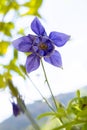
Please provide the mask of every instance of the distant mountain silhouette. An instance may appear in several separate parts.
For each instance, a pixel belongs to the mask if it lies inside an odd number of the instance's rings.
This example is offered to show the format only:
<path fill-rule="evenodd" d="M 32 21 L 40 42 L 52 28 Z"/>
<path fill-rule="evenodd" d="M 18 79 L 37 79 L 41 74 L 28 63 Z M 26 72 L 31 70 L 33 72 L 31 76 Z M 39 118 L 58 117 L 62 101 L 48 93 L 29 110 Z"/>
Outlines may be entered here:
<path fill-rule="evenodd" d="M 0 130 L 25 130 L 30 124 L 30 123 L 26 116 L 22 114 L 17 117 L 12 116 L 0 124 Z M 48 106 L 45 102 L 40 101 L 42 100 L 37 100 L 39 101 L 36 101 L 32 104 L 27 105 L 27 107 L 31 113 L 34 118 L 35 118 L 39 115 L 45 112 L 51 111 L 50 110 Z M 75 95 L 75 92 L 71 92 L 71 93 L 60 94 L 57 96 L 55 96 L 56 100 L 57 100 L 65 105 L 67 105 L 68 101 L 74 97 L 75 97 L 76 93 Z M 44 118 L 38 121 L 40 122 L 38 123 L 42 124 L 48 119 L 46 118 Z M 83 94 L 85 91 L 86 89 L 87 91 L 87 86 L 81 89 Z M 52 99 L 51 98 L 47 99 L 52 103 Z"/>
<path fill-rule="evenodd" d="M 28 125 L 29 127 L 30 123 L 26 116 L 23 114 L 22 114 L 17 117 L 11 116 L 11 117 L 7 119 L 3 122 L 0 124 L 0 130 L 24 130 Z M 49 111 L 49 108 L 46 103 L 39 100 L 40 101 L 36 101 L 35 103 L 27 105 L 27 107 L 31 113 L 34 118 L 35 118 L 40 114 L 44 112 Z"/>

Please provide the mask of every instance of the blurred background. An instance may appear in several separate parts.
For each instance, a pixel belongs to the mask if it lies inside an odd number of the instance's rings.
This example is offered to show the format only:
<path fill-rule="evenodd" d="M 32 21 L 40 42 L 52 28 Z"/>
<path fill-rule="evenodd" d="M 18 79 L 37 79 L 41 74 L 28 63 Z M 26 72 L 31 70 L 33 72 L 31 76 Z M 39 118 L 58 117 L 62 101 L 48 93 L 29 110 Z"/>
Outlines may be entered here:
<path fill-rule="evenodd" d="M 63 64 L 63 70 L 50 65 L 44 62 L 45 67 L 47 74 L 49 82 L 50 82 L 51 88 L 54 94 L 55 95 L 76 91 L 76 90 L 84 87 L 87 86 L 87 35 L 87 1 L 85 0 L 49 0 L 24 0 L 2 0 L 0 3 L 0 122 L 4 121 L 7 118 L 12 115 L 12 108 L 11 104 L 12 96 L 13 96 L 7 83 L 8 78 L 9 79 L 13 81 L 12 82 L 18 89 L 24 100 L 26 104 L 32 103 L 43 98 L 41 96 L 32 84 L 29 79 L 25 77 L 25 75 L 22 70 L 21 66 L 25 66 L 26 58 L 26 54 L 19 52 L 14 49 L 12 45 L 12 41 L 24 35 L 33 34 L 31 30 L 30 25 L 33 19 L 37 16 L 40 20 L 46 30 L 48 35 L 52 31 L 56 31 L 65 33 L 72 36 L 69 42 L 64 46 L 60 48 L 55 48 L 61 53 Z M 50 95 L 50 93 L 44 81 L 44 77 L 43 72 L 41 66 L 39 69 L 34 72 L 30 73 L 29 76 L 36 85 L 39 90 L 44 96 L 48 98 Z"/>

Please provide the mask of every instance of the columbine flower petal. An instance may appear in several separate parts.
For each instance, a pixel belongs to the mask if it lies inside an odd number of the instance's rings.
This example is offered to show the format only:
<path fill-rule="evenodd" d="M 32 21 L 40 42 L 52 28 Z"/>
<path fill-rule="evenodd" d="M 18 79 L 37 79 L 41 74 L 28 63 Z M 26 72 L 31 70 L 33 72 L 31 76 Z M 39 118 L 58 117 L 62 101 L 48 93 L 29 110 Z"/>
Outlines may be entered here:
<path fill-rule="evenodd" d="M 26 62 L 26 71 L 30 73 L 31 72 L 35 70 L 39 67 L 40 63 L 40 57 L 36 56 L 38 55 L 32 54 L 28 56 Z"/>
<path fill-rule="evenodd" d="M 62 61 L 61 56 L 59 52 L 55 50 L 53 53 L 53 55 L 52 53 L 50 57 L 44 57 L 44 60 L 49 63 L 55 66 L 62 68 Z"/>
<path fill-rule="evenodd" d="M 31 48 L 32 42 L 31 38 L 28 36 L 24 36 L 22 37 L 17 39 L 13 41 L 13 46 L 18 50 L 24 52 L 29 52 Z"/>
<path fill-rule="evenodd" d="M 31 25 L 31 29 L 38 35 L 43 35 L 41 36 L 47 35 L 45 30 L 41 23 L 40 22 L 37 17 L 32 21 Z"/>
<path fill-rule="evenodd" d="M 70 36 L 66 34 L 58 32 L 53 31 L 53 32 L 50 33 L 49 38 L 53 41 L 56 46 L 60 47 L 64 45 L 70 38 Z"/>

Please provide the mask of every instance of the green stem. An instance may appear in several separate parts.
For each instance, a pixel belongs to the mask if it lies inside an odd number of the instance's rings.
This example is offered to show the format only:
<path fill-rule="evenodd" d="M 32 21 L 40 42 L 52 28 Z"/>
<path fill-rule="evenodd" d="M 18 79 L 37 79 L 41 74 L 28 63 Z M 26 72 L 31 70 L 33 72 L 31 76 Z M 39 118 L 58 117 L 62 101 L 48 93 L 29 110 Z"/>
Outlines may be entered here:
<path fill-rule="evenodd" d="M 55 106 L 57 110 L 57 106 L 55 98 L 52 91 L 49 83 L 47 77 L 45 69 L 43 63 L 42 59 L 41 58 L 41 63 L 44 74 L 45 78 L 46 81 L 50 92 Z"/>
<path fill-rule="evenodd" d="M 31 82 L 32 84 L 41 96 L 47 104 L 52 111 L 54 111 L 53 107 L 51 105 L 47 100 L 41 93 L 34 83 L 28 75 L 27 76 Z"/>
<path fill-rule="evenodd" d="M 24 103 L 21 98 L 17 98 L 18 103 L 22 110 L 26 115 L 31 122 L 33 127 L 34 127 L 35 130 L 40 130 L 40 127 L 39 126 L 32 116 L 29 110 L 28 111 Z"/>

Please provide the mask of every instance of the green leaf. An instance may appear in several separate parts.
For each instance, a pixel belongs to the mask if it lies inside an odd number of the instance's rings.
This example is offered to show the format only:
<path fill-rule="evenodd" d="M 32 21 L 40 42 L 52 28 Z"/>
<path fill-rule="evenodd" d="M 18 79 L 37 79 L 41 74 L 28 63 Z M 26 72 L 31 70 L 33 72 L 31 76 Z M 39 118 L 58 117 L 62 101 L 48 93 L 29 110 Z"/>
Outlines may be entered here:
<path fill-rule="evenodd" d="M 11 92 L 12 96 L 18 97 L 19 95 L 18 89 L 14 86 L 11 80 L 8 80 L 8 85 Z"/>
<path fill-rule="evenodd" d="M 13 9 L 18 10 L 20 6 L 15 0 L 13 1 L 9 4 L 10 9 Z"/>
<path fill-rule="evenodd" d="M 10 63 L 9 65 L 5 65 L 4 68 L 8 69 L 8 71 L 14 71 L 15 72 L 25 79 L 25 77 L 20 68 L 21 67 L 18 67 L 15 63 L 14 58 Z"/>
<path fill-rule="evenodd" d="M 63 108 L 59 108 L 57 114 L 56 112 L 56 117 L 59 117 L 57 118 L 62 117 L 66 116 L 66 112 L 64 108 L 62 107 Z"/>
<path fill-rule="evenodd" d="M 21 65 L 20 64 L 20 68 L 25 75 L 27 74 L 26 71 L 26 70 L 25 66 Z"/>
<path fill-rule="evenodd" d="M 41 6 L 43 1 L 41 0 L 30 0 L 30 1 L 23 4 L 23 6 L 24 6 L 32 8 L 37 8 L 37 9 Z"/>
<path fill-rule="evenodd" d="M 36 118 L 40 119 L 47 116 L 54 116 L 56 114 L 53 112 L 48 112 L 41 114 Z"/>
<path fill-rule="evenodd" d="M 18 58 L 18 52 L 15 48 L 14 51 L 14 57 L 12 61 L 10 62 L 13 62 L 15 64 Z"/>
<path fill-rule="evenodd" d="M 56 119 L 56 117 L 59 118 L 66 116 L 66 114 L 64 110 L 62 109 L 57 112 L 47 112 L 39 115 L 38 118 L 39 119 L 40 119 L 47 116 L 54 116 Z"/>
<path fill-rule="evenodd" d="M 41 17 L 41 16 L 38 11 L 41 6 L 43 1 L 41 0 L 32 0 L 29 2 L 27 2 L 22 5 L 30 8 L 29 9 L 26 13 L 22 14 L 22 16 L 30 15 L 34 15 L 40 17 Z"/>
<path fill-rule="evenodd" d="M 0 55 L 2 55 L 6 54 L 8 47 L 10 43 L 11 42 L 5 41 L 1 41 L 0 44 Z"/>
<path fill-rule="evenodd" d="M 77 90 L 76 94 L 79 99 L 80 97 L 80 90 Z"/>
<path fill-rule="evenodd" d="M 4 14 L 8 13 L 11 9 L 18 10 L 20 6 L 19 5 L 15 0 L 14 1 L 8 0 L 1 0 L 0 3 L 0 13 Z"/>
<path fill-rule="evenodd" d="M 6 13 L 6 7 L 5 9 L 6 5 L 6 0 L 1 0 L 0 3 L 0 13 Z"/>
<path fill-rule="evenodd" d="M 2 89 L 6 88 L 6 84 L 7 86 L 6 81 L 4 76 L 0 74 L 0 89 Z"/>
<path fill-rule="evenodd" d="M 60 126 L 53 129 L 51 130 L 61 130 L 61 129 L 69 127 L 69 128 L 76 125 L 80 124 L 85 123 L 85 121 L 73 120 L 74 121 L 69 121 L 69 122 Z M 71 130 L 71 129 L 70 128 L 70 130 Z M 75 130 L 76 130 L 76 129 L 75 128 Z"/>
<path fill-rule="evenodd" d="M 16 65 L 10 65 L 10 70 L 12 70 L 16 72 L 18 74 L 25 79 L 25 77 L 18 66 Z"/>
<path fill-rule="evenodd" d="M 85 118 L 86 117 L 87 119 L 87 109 L 86 109 L 84 110 L 83 110 L 77 114 L 77 117 L 84 117 Z"/>
<path fill-rule="evenodd" d="M 11 36 L 11 29 L 15 28 L 14 27 L 14 23 L 10 22 L 6 23 L 4 22 L 0 22 L 0 31 L 4 33 L 5 35 L 10 36 Z"/>
<path fill-rule="evenodd" d="M 67 112 L 70 113 L 76 114 L 80 111 L 82 110 L 79 108 L 78 102 L 78 98 L 76 97 L 70 100 L 67 108 Z"/>
<path fill-rule="evenodd" d="M 87 123 L 83 125 L 82 130 L 87 130 Z"/>
<path fill-rule="evenodd" d="M 2 75 L 5 77 L 7 83 L 8 78 L 10 81 L 12 78 L 12 74 L 11 76 L 10 72 L 6 71 L 8 72 L 6 72 Z"/>
<path fill-rule="evenodd" d="M 27 12 L 21 15 L 21 16 L 32 15 L 40 17 L 42 16 L 38 13 L 37 9 L 33 8 L 30 8 Z"/>
<path fill-rule="evenodd" d="M 20 31 L 19 29 L 18 34 L 24 35 L 24 29 L 22 28 L 20 28 Z"/>

